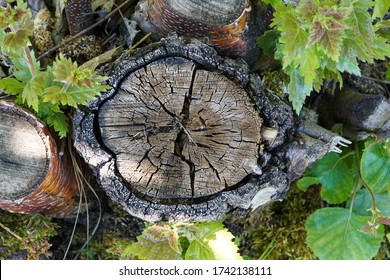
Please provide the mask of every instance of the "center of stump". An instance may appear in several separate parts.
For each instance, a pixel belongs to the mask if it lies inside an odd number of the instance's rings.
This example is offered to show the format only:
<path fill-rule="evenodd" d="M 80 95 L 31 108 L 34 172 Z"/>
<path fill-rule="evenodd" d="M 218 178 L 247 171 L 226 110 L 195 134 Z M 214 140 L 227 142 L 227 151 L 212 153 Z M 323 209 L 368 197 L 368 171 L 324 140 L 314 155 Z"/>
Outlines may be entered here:
<path fill-rule="evenodd" d="M 117 170 L 134 192 L 147 197 L 153 201 L 168 199 L 190 199 L 206 197 L 234 187 L 241 182 L 250 174 L 256 172 L 258 168 L 257 161 L 259 153 L 261 120 L 244 89 L 222 74 L 201 69 L 192 61 L 180 58 L 165 58 L 150 64 L 130 74 L 123 81 L 114 96 L 105 102 L 100 108 L 98 118 L 103 144 L 115 154 Z"/>

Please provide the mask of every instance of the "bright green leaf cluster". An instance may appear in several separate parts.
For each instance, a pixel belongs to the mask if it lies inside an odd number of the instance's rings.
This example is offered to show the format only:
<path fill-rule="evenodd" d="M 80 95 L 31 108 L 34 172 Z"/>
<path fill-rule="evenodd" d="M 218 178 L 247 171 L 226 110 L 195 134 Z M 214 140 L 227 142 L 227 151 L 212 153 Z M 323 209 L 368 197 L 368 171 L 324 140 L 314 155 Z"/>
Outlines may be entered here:
<path fill-rule="evenodd" d="M 314 90 L 319 91 L 325 79 L 333 79 L 342 85 L 342 71 L 360 75 L 358 61 L 373 62 L 374 59 L 383 59 L 390 56 L 390 49 L 386 38 L 377 33 L 372 23 L 372 18 L 369 11 L 373 6 L 372 1 L 344 0 L 339 1 L 335 0 L 328 1 L 314 0 L 301 0 L 296 8 L 291 4 L 285 5 L 282 0 L 267 0 L 266 3 L 270 3 L 275 10 L 272 26 L 276 31 L 272 33 L 267 32 L 257 41 L 268 53 L 272 48 L 269 44 L 270 37 L 273 43 L 275 34 L 281 34 L 276 44 L 275 58 L 282 61 L 283 70 L 290 76 L 290 82 L 288 87 L 290 100 L 296 112 L 299 113 L 307 96 Z M 380 17 L 387 5 L 387 0 L 376 0 L 375 5 L 375 16 Z"/>
<path fill-rule="evenodd" d="M 137 237 L 137 241 L 121 249 L 120 258 L 128 258 L 128 256 L 133 256 L 139 259 L 169 260 L 173 259 L 200 260 L 211 260 L 242 259 L 238 252 L 238 247 L 233 241 L 234 237 L 223 225 L 221 221 L 215 222 L 206 222 L 190 224 L 183 223 L 170 225 L 166 224 L 161 225 L 155 224 L 146 228 L 141 235 Z"/>
<path fill-rule="evenodd" d="M 318 210 L 311 215 L 306 224 L 307 234 L 307 243 L 317 256 L 323 259 L 369 259 L 374 257 L 384 236 L 384 225 L 390 225 L 390 139 L 369 139 L 364 142 L 364 146 L 356 144 L 355 150 L 345 151 L 340 155 L 333 153 L 329 153 L 320 160 L 310 169 L 306 171 L 305 176 L 297 181 L 297 186 L 305 192 L 310 185 L 321 185 L 321 195 L 323 199 L 332 204 L 339 204 L 347 201 L 348 209 L 336 207 L 332 208 L 326 208 Z"/>
<path fill-rule="evenodd" d="M 13 10 L 9 5 L 5 8 L 0 9 L 0 51 L 4 54 L 8 56 L 13 66 L 13 78 L 8 77 L 0 80 L 0 89 L 3 89 L 8 94 L 16 96 L 16 103 L 24 105 L 34 111 L 38 117 L 54 128 L 61 138 L 66 136 L 68 129 L 68 120 L 67 113 L 68 107 L 72 107 L 76 108 L 80 105 L 86 105 L 88 101 L 97 97 L 101 91 L 106 91 L 109 87 L 101 84 L 108 78 L 99 75 L 90 68 L 79 66 L 74 62 L 61 55 L 54 61 L 52 66 L 48 66 L 46 71 L 42 71 L 33 51 L 28 47 L 31 45 L 28 37 L 30 34 L 32 20 L 30 12 L 22 1 L 18 1 L 18 4 Z"/>

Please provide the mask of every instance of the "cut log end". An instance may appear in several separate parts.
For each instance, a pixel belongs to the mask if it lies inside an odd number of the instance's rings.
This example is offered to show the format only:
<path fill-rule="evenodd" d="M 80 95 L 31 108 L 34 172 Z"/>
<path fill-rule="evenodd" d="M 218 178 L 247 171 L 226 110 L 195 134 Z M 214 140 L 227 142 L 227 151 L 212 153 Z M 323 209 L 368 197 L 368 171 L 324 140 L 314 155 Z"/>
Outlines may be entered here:
<path fill-rule="evenodd" d="M 168 221 L 173 222 L 215 220 L 221 218 L 234 208 L 247 209 L 283 197 L 288 187 L 288 176 L 282 169 L 284 164 L 277 158 L 271 161 L 268 154 L 286 141 L 293 125 L 291 108 L 264 89 L 259 78 L 250 74 L 246 64 L 220 57 L 214 49 L 198 41 L 172 37 L 141 50 L 130 58 L 124 56 L 113 64 L 115 69 L 110 78 L 111 90 L 88 105 L 87 110 L 78 110 L 73 118 L 74 146 L 91 167 L 99 182 L 110 198 L 122 205 L 130 214 L 149 221 Z M 261 138 L 262 129 L 264 125 L 275 132 L 271 140 Z"/>
<path fill-rule="evenodd" d="M 41 184 L 47 173 L 49 163 L 48 158 L 48 153 L 45 141 L 42 134 L 37 133 L 36 122 L 27 115 L 17 114 L 13 107 L 3 105 L 4 109 L 0 111 L 0 170 L 2 181 L 0 185 L 0 198 L 14 199 L 18 199 L 35 189 Z"/>
<path fill-rule="evenodd" d="M 99 111 L 99 123 L 103 143 L 116 155 L 116 166 L 119 172 L 134 190 L 154 202 L 168 200 L 172 203 L 177 199 L 197 199 L 218 193 L 241 182 L 247 175 L 256 172 L 259 149 L 261 120 L 251 104 L 246 92 L 236 84 L 221 74 L 198 69 L 194 63 L 189 60 L 174 58 L 160 60 L 134 72 L 125 79 L 115 96 L 106 102 Z"/>
<path fill-rule="evenodd" d="M 63 156 L 59 155 L 56 138 L 51 133 L 46 125 L 35 116 L 26 110 L 16 105 L 12 102 L 0 101 L 0 207 L 11 212 L 30 214 L 40 213 L 58 217 L 71 216 L 77 213 L 77 198 L 79 193 L 74 172 L 66 149 Z"/>

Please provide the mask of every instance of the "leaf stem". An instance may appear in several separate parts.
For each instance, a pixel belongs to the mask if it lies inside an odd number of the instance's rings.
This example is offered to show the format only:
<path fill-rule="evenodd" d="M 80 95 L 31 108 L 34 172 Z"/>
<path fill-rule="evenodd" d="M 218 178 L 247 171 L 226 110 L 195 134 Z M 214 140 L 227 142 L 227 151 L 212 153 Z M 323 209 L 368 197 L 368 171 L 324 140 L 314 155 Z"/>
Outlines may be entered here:
<path fill-rule="evenodd" d="M 34 64 L 31 54 L 30 49 L 27 47 L 25 47 L 24 49 L 25 55 L 26 53 L 27 60 L 32 77 L 36 77 L 37 73 L 35 67 L 34 69 Z"/>

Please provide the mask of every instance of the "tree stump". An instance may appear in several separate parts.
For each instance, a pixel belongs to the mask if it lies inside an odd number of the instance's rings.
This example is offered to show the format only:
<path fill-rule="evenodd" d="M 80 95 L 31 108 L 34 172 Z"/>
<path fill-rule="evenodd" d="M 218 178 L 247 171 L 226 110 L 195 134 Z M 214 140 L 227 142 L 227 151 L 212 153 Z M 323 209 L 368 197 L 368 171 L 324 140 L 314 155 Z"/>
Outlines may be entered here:
<path fill-rule="evenodd" d="M 218 219 L 235 208 L 249 209 L 284 197 L 291 181 L 301 174 L 306 167 L 329 151 L 331 144 L 308 137 L 304 143 L 294 139 L 295 124 L 291 107 L 263 86 L 259 76 L 250 73 L 246 63 L 220 57 L 214 49 L 198 41 L 172 37 L 142 49 L 130 58 L 123 54 L 112 66 L 110 81 L 112 89 L 91 103 L 83 110 L 78 110 L 73 118 L 74 144 L 76 149 L 91 167 L 99 183 L 111 198 L 122 205 L 130 214 L 149 221 L 197 221 Z M 316 153 L 305 155 L 305 147 L 316 148 Z"/>
<path fill-rule="evenodd" d="M 0 101 L 0 207 L 11 212 L 30 214 L 40 213 L 60 217 L 76 214 L 77 206 L 75 199 L 79 193 L 71 162 L 66 152 L 61 157 L 55 138 L 51 133 L 46 125 L 41 122 L 32 114 L 10 102 Z"/>

